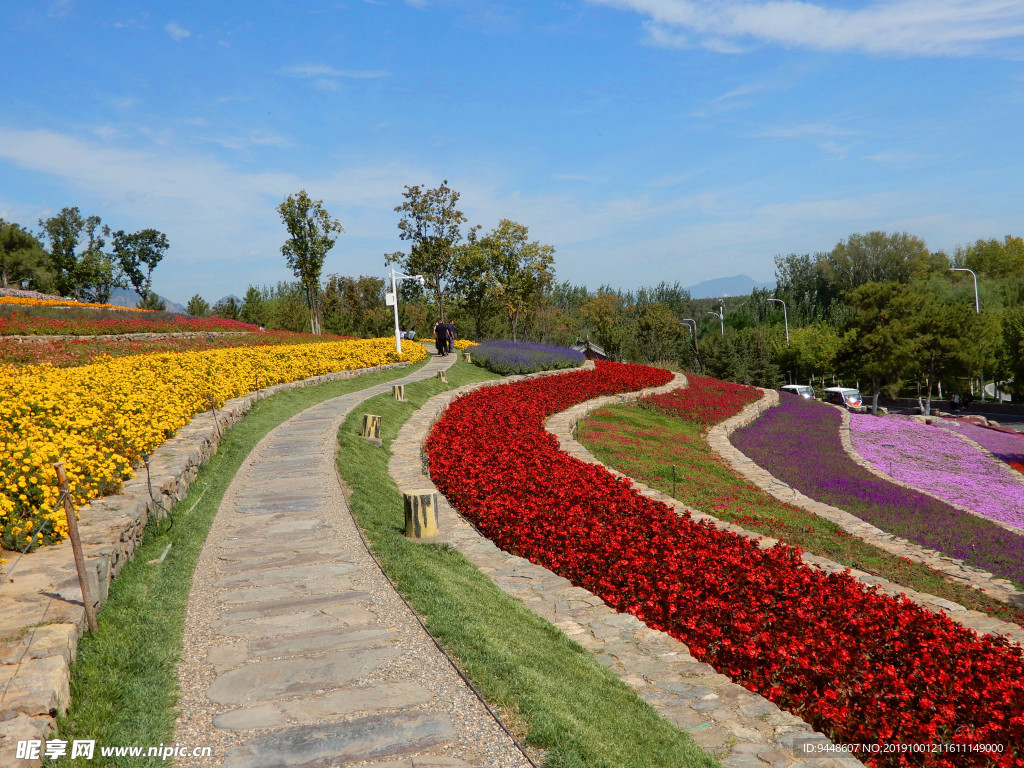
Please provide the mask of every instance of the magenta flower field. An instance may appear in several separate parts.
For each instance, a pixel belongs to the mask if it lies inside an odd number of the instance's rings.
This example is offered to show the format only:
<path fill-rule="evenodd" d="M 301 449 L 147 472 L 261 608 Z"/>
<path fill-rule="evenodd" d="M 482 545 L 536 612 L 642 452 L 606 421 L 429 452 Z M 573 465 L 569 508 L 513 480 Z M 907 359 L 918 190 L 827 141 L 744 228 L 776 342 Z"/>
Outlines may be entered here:
<path fill-rule="evenodd" d="M 1007 464 L 1024 464 L 1024 436 L 1016 433 L 1010 433 L 973 424 L 968 422 L 947 419 L 934 420 L 932 424 L 948 429 L 956 434 L 961 434 L 977 443 Z"/>
<path fill-rule="evenodd" d="M 1019 481 L 1009 467 L 978 450 L 949 429 L 943 429 L 898 417 L 879 418 L 865 414 L 850 414 L 851 438 L 855 450 L 875 468 L 906 484 L 950 502 L 967 508 L 990 519 L 1024 528 L 1024 475 Z"/>

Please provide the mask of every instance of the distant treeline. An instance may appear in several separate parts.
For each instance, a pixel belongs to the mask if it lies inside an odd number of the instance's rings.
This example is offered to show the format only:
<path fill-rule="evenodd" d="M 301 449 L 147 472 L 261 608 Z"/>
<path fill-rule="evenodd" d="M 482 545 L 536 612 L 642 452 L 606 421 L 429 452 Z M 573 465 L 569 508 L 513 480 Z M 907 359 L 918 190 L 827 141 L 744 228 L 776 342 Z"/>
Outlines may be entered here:
<path fill-rule="evenodd" d="M 775 258 L 777 288 L 723 299 L 693 299 L 679 281 L 628 291 L 605 285 L 595 290 L 554 279 L 554 259 L 548 251 L 524 289 L 513 296 L 489 289 L 494 284 L 455 269 L 444 285 L 444 308 L 460 336 L 472 338 L 522 338 L 548 344 L 568 345 L 587 339 L 613 359 L 665 364 L 730 380 L 771 387 L 790 381 L 861 386 L 866 393 L 935 392 L 942 381 L 944 396 L 953 391 L 978 395 L 981 382 L 1000 381 L 1002 389 L 1019 391 L 1013 380 L 1024 380 L 1024 239 L 980 240 L 951 254 L 930 251 L 921 239 L 905 233 L 853 234 L 826 253 L 781 255 Z M 322 288 L 323 332 L 373 337 L 394 332 L 392 310 L 384 303 L 389 284 L 383 277 L 330 275 Z M 274 287 L 250 287 L 243 300 L 210 308 L 197 296 L 188 304 L 191 313 L 211 312 L 269 327 L 300 331 L 310 327 L 302 287 L 282 282 Z M 399 324 L 427 337 L 439 314 L 435 291 L 407 280 L 399 285 Z M 980 312 L 975 310 L 974 280 L 968 269 L 977 277 Z"/>

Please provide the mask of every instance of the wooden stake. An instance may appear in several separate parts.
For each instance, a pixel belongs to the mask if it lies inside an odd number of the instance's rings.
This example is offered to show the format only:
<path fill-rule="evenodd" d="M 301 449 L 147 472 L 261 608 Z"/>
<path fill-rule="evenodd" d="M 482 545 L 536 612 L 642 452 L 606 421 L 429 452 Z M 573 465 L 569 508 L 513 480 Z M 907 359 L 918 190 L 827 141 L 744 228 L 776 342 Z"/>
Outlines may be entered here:
<path fill-rule="evenodd" d="M 69 482 L 65 471 L 64 462 L 59 462 L 54 464 L 66 514 L 68 531 L 70 538 L 81 589 L 87 624 L 92 634 L 98 634 L 98 626 L 95 611 L 88 580 L 78 526 L 76 513 L 70 497 L 69 488 Z"/>

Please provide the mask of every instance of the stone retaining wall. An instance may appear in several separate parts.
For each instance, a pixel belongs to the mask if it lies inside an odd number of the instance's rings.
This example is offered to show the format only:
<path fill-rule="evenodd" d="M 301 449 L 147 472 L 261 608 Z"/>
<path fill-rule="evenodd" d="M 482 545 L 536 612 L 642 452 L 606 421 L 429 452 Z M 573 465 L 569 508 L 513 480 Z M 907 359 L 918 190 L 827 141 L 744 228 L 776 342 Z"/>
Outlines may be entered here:
<path fill-rule="evenodd" d="M 70 545 L 66 543 L 40 549 L 18 560 L 18 553 L 3 552 L 7 560 L 0 583 L 0 755 L 14 755 L 17 740 L 47 738 L 54 730 L 55 715 L 65 712 L 69 702 L 70 667 L 85 626 L 84 607 Z M 151 498 L 144 468 L 138 468 L 138 476 L 124 483 L 121 494 L 100 498 L 81 508 L 79 525 L 92 594 L 100 604 L 106 600 L 111 580 L 133 556 L 148 520 L 165 514 L 158 504 L 167 509 L 185 497 L 200 468 L 216 452 L 222 433 L 237 424 L 257 400 L 281 391 L 410 365 L 399 363 L 372 368 L 344 371 L 269 387 L 228 401 L 215 412 L 201 413 L 157 449 L 149 459 Z"/>
<path fill-rule="evenodd" d="M 10 340 L 21 343 L 37 343 L 61 341 L 99 341 L 114 340 L 141 341 L 172 338 L 190 339 L 194 338 L 210 340 L 224 336 L 239 336 L 257 333 L 257 331 L 191 331 L 187 332 L 161 333 L 137 333 L 94 335 L 18 335 L 4 336 L 4 340 Z"/>

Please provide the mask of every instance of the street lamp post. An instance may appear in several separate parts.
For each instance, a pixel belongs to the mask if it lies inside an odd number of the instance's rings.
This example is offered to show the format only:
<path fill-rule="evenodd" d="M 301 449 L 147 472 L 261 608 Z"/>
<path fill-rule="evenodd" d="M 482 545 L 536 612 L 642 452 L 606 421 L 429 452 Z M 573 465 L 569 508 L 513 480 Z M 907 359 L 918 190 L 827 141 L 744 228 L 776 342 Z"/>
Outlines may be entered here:
<path fill-rule="evenodd" d="M 784 322 L 785 326 L 787 343 L 787 347 L 791 346 L 790 345 L 790 340 L 788 328 L 788 316 L 787 312 L 786 303 L 782 300 L 770 298 L 769 297 L 768 301 L 776 302 L 782 304 L 784 311 Z"/>
<path fill-rule="evenodd" d="M 720 319 L 721 334 L 724 338 L 724 305 L 720 305 L 720 309 L 719 312 L 710 311 L 706 312 L 715 316 Z"/>
<path fill-rule="evenodd" d="M 397 289 L 397 282 L 404 280 L 417 280 L 421 286 L 425 284 L 425 278 L 421 275 L 406 275 L 398 273 L 393 267 L 390 272 L 392 290 L 389 297 L 386 297 L 386 303 L 391 303 L 394 310 L 394 326 L 395 332 L 396 350 L 399 355 L 402 354 L 398 312 Z"/>
<path fill-rule="evenodd" d="M 949 271 L 965 271 L 971 273 L 974 281 L 974 289 L 975 297 L 976 313 L 980 313 L 980 307 L 978 289 L 976 274 L 971 269 L 965 268 L 950 268 Z"/>

